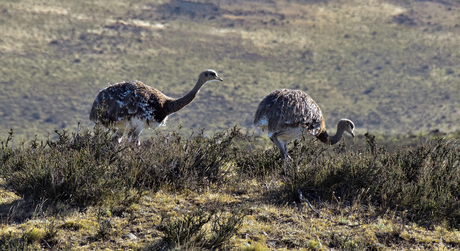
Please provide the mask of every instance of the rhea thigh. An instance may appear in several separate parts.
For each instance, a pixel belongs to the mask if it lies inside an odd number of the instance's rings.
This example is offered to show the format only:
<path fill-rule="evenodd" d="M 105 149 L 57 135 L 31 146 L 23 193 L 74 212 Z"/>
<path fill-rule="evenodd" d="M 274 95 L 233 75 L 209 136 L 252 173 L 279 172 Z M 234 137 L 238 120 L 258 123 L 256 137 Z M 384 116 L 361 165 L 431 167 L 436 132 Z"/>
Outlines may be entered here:
<path fill-rule="evenodd" d="M 287 128 L 281 132 L 278 133 L 278 138 L 282 144 L 286 144 L 294 140 L 299 139 L 302 134 L 302 129 L 298 127 L 295 127 L 291 128 Z"/>

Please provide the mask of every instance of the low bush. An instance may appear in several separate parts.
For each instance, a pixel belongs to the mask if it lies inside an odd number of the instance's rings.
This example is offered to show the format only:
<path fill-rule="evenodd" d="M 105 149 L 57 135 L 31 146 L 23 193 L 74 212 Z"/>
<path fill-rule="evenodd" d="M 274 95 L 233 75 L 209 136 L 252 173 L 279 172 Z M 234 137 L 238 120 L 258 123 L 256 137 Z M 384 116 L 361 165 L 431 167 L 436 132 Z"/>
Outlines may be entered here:
<path fill-rule="evenodd" d="M 160 132 L 154 137 L 146 141 L 140 146 L 125 142 L 116 145 L 111 142 L 111 133 L 96 125 L 93 132 L 86 129 L 70 134 L 66 131 L 56 131 L 59 137 L 55 140 L 49 139 L 39 142 L 35 139 L 28 143 L 21 143 L 18 148 L 8 145 L 13 135 L 3 142 L 0 157 L 3 161 L 0 166 L 0 170 L 8 185 L 22 196 L 34 200 L 62 201 L 70 204 L 87 205 L 101 203 L 107 200 L 126 200 L 135 190 L 140 194 L 146 189 L 155 191 L 160 188 L 178 190 L 185 188 L 193 190 L 213 183 L 217 184 L 223 182 L 223 172 L 220 167 L 224 163 L 229 161 L 232 146 L 234 139 L 245 137 L 236 127 L 207 138 L 201 132 L 184 139 L 179 132 L 166 133 Z"/>
<path fill-rule="evenodd" d="M 241 227 L 245 214 L 245 210 L 236 210 L 231 213 L 230 216 L 225 216 L 225 213 L 221 211 L 213 210 L 206 212 L 202 209 L 197 209 L 173 221 L 163 219 L 160 229 L 165 235 L 162 241 L 167 244 L 169 248 L 191 249 L 208 250 L 216 250 L 226 243 L 230 238 L 236 234 L 238 229 Z"/>
<path fill-rule="evenodd" d="M 363 148 L 347 150 L 344 142 L 337 146 L 329 147 L 317 142 L 304 139 L 294 143 L 290 153 L 293 158 L 291 162 L 284 164 L 289 171 L 284 177 L 286 186 L 280 191 L 269 191 L 284 201 L 296 200 L 298 189 L 305 191 L 314 197 L 334 201 L 340 198 L 341 202 L 346 205 L 358 204 L 365 205 L 371 204 L 379 208 L 383 211 L 399 207 L 410 220 L 425 222 L 440 222 L 446 220 L 453 226 L 458 227 L 460 222 L 460 146 L 459 142 L 451 139 L 437 138 L 419 143 L 413 147 L 397 147 L 393 152 L 388 152 L 385 146 L 378 143 L 373 135 L 366 134 L 367 148 Z M 239 152 L 237 162 L 243 172 L 250 173 L 255 177 L 262 179 L 283 173 L 283 164 L 279 163 L 279 155 L 273 154 L 262 156 L 267 150 L 255 149 Z M 266 168 L 264 163 L 269 163 L 270 168 Z"/>
<path fill-rule="evenodd" d="M 267 194 L 281 203 L 297 200 L 299 188 L 305 195 L 332 201 L 340 200 L 343 205 L 361 204 L 374 206 L 384 211 L 398 207 L 408 219 L 423 222 L 447 221 L 453 226 L 458 227 L 460 220 L 460 143 L 452 139 L 436 137 L 413 146 L 397 147 L 391 152 L 372 135 L 368 134 L 360 140 L 368 147 L 355 148 L 343 142 L 334 147 L 307 139 L 302 139 L 291 144 L 289 152 L 294 159 L 288 163 L 281 162 L 277 149 L 271 146 L 265 149 L 259 146 L 253 139 L 242 133 L 240 128 L 235 127 L 216 134 L 211 137 L 205 137 L 202 130 L 185 138 L 179 131 L 170 133 L 160 131 L 153 137 L 145 141 L 139 146 L 126 142 L 119 144 L 111 144 L 111 132 L 96 126 L 93 131 L 83 129 L 71 134 L 66 131 L 56 131 L 59 137 L 55 140 L 39 141 L 35 139 L 28 143 L 23 143 L 16 147 L 10 145 L 15 133 L 10 133 L 7 139 L 1 142 L 0 159 L 0 173 L 10 187 L 23 197 L 38 201 L 58 201 L 70 204 L 85 205 L 103 203 L 107 201 L 135 201 L 145 190 L 154 191 L 161 189 L 172 191 L 200 191 L 204 188 L 222 188 L 228 181 L 226 172 L 230 172 L 242 182 L 252 179 L 281 179 L 284 187 L 268 190 Z"/>

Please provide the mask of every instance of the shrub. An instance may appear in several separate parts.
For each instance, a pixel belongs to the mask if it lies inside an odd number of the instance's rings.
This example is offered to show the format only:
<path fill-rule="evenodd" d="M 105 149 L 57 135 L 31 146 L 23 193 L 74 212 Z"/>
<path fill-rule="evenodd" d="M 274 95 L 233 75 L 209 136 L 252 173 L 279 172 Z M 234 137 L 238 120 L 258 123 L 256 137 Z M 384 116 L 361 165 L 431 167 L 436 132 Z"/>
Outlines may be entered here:
<path fill-rule="evenodd" d="M 290 148 L 289 153 L 294 159 L 287 163 L 282 163 L 276 148 L 267 150 L 256 147 L 252 149 L 240 149 L 235 152 L 235 159 L 241 175 L 261 179 L 271 178 L 278 175 L 284 176 L 285 184 L 284 188 L 278 191 L 272 190 L 267 192 L 269 196 L 281 203 L 298 199 L 297 191 L 301 189 L 311 196 L 335 201 L 339 198 L 345 205 L 370 203 L 383 211 L 397 206 L 401 210 L 408 210 L 406 216 L 413 220 L 425 222 L 434 222 L 446 219 L 455 227 L 460 223 L 460 161 L 460 147 L 458 142 L 442 138 L 436 138 L 424 142 L 420 142 L 414 146 L 397 147 L 391 152 L 387 151 L 386 146 L 379 143 L 374 135 L 366 134 L 364 139 L 368 146 L 355 149 L 347 146 L 344 141 L 336 146 L 328 146 L 305 138 L 294 142 Z M 288 169 L 288 174 L 284 174 L 284 169 Z"/>
<path fill-rule="evenodd" d="M 198 209 L 188 214 L 183 215 L 182 217 L 170 222 L 168 220 L 162 219 L 162 224 L 159 229 L 165 234 L 163 240 L 170 248 L 197 248 L 211 250 L 216 250 L 226 243 L 230 238 L 236 234 L 241 225 L 246 214 L 244 210 L 234 210 L 229 217 L 225 217 L 225 213 L 212 210 L 208 213 L 202 209 Z M 207 223 L 209 227 L 204 227 Z"/>
<path fill-rule="evenodd" d="M 59 137 L 55 140 L 48 139 L 43 142 L 32 140 L 29 145 L 22 143 L 19 147 L 15 148 L 8 145 L 9 141 L 3 142 L 0 157 L 3 161 L 0 167 L 1 174 L 7 181 L 9 186 L 26 198 L 37 200 L 62 201 L 82 205 L 101 203 L 107 200 L 132 200 L 132 191 L 139 195 L 146 189 L 155 191 L 160 188 L 175 190 L 186 188 L 190 190 L 198 189 L 206 185 L 223 182 L 223 172 L 220 167 L 230 161 L 233 140 L 245 137 L 237 126 L 208 138 L 203 135 L 203 131 L 184 139 L 179 132 L 166 133 L 158 132 L 156 136 L 146 141 L 140 147 L 127 142 L 116 144 L 111 143 L 111 133 L 96 125 L 93 132 L 86 129 L 70 134 L 66 131 L 56 131 Z"/>
<path fill-rule="evenodd" d="M 314 157 L 314 161 L 306 161 L 300 160 L 294 169 L 295 174 L 290 177 L 286 187 L 288 194 L 296 194 L 298 189 L 313 190 L 322 197 L 331 199 L 335 196 L 339 197 L 348 204 L 355 203 L 365 204 L 370 203 L 384 210 L 398 206 L 403 210 L 409 210 L 407 216 L 414 220 L 425 221 L 440 221 L 447 218 L 454 226 L 460 224 L 460 196 L 458 192 L 460 188 L 460 148 L 458 142 L 441 139 L 420 143 L 415 147 L 397 148 L 394 152 L 388 153 L 383 146 L 376 147 L 376 143 L 369 134 L 369 150 L 361 149 L 339 153 L 331 151 L 323 152 L 319 151 Z"/>
<path fill-rule="evenodd" d="M 82 204 L 89 204 L 105 198 L 114 190 L 123 191 L 125 187 L 122 181 L 122 176 L 115 173 L 112 164 L 118 157 L 118 153 L 122 150 L 120 146 L 110 146 L 110 134 L 97 127 L 93 135 L 89 130 L 85 130 L 81 133 L 74 133 L 70 136 L 67 131 L 55 131 L 59 136 L 57 140 L 48 139 L 40 144 L 33 140 L 28 148 L 24 143 L 19 147 L 15 149 L 8 148 L 0 153 L 5 161 L 0 168 L 9 185 L 21 195 L 34 200 L 66 201 Z"/>
<path fill-rule="evenodd" d="M 219 184 L 224 182 L 224 173 L 221 168 L 224 164 L 232 161 L 232 156 L 231 151 L 236 140 L 244 139 L 246 136 L 241 133 L 239 127 L 235 127 L 225 131 L 217 133 L 211 137 L 205 137 L 203 130 L 184 139 L 179 132 L 174 132 L 170 134 L 165 134 L 159 133 L 147 141 L 142 144 L 142 146 L 129 162 L 131 166 L 138 166 L 138 183 L 150 188 L 155 189 L 161 187 L 168 187 L 173 190 L 180 190 L 185 188 L 191 190 L 199 189 L 210 184 Z"/>
<path fill-rule="evenodd" d="M 9 144 L 14 135 L 12 131 L 0 150 L 0 172 L 10 187 L 24 197 L 39 201 L 53 202 L 58 201 L 80 205 L 103 203 L 107 201 L 122 201 L 128 204 L 134 202 L 145 190 L 154 191 L 161 189 L 173 191 L 189 190 L 199 191 L 205 187 L 218 188 L 226 183 L 226 172 L 235 172 L 241 180 L 282 178 L 284 185 L 280 190 L 268 190 L 267 194 L 279 202 L 296 200 L 299 188 L 307 195 L 328 200 L 341 200 L 345 205 L 370 203 L 383 211 L 393 207 L 408 211 L 404 217 L 425 222 L 446 220 L 454 226 L 458 226 L 460 219 L 460 149 L 459 142 L 442 138 L 436 138 L 408 147 L 399 147 L 390 152 L 372 135 L 366 134 L 363 140 L 368 146 L 355 148 L 346 145 L 345 141 L 336 146 L 328 146 L 305 138 L 293 143 L 289 151 L 294 160 L 288 163 L 283 163 L 276 148 L 262 149 L 236 126 L 206 138 L 202 131 L 185 137 L 178 131 L 167 133 L 158 131 L 155 136 L 145 141 L 139 146 L 127 142 L 111 144 L 111 132 L 97 126 L 92 131 L 86 129 L 70 134 L 66 131 L 57 131 L 58 139 L 38 142 L 35 138 L 28 144 L 24 143 L 15 148 Z M 225 171 L 230 162 L 235 168 Z"/>
<path fill-rule="evenodd" d="M 36 250 L 36 247 L 29 243 L 25 235 L 24 238 L 11 238 L 11 236 L 5 236 L 5 235 L 0 238 L 0 248 L 1 250 L 16 251 L 31 251 Z"/>

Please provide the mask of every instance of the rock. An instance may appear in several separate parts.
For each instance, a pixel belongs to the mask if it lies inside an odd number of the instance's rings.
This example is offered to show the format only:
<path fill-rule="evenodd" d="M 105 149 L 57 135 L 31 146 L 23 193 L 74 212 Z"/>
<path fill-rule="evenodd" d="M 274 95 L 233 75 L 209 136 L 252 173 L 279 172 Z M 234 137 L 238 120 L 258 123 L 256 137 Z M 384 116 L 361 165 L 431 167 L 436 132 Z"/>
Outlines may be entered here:
<path fill-rule="evenodd" d="M 130 233 L 122 235 L 122 237 L 123 239 L 136 240 L 137 238 L 134 234 Z"/>

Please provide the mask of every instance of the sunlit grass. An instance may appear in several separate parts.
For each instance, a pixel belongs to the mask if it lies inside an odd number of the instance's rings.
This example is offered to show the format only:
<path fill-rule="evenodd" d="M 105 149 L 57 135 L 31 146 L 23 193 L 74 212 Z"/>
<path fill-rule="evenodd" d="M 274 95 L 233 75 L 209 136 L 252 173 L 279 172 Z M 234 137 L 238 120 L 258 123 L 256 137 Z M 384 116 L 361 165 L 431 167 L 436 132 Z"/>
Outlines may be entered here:
<path fill-rule="evenodd" d="M 459 26 L 460 9 L 450 1 L 338 1 L 238 1 L 234 4 L 207 0 L 218 10 L 203 18 L 200 10 L 208 5 L 194 5 L 179 16 L 156 11 L 160 8 L 172 9 L 181 2 L 139 0 L 49 1 L 22 0 L 0 2 L 0 76 L 0 141 L 5 142 L 10 128 L 14 128 L 14 140 L 1 150 L 0 211 L 0 249 L 18 250 L 55 249 L 95 250 L 100 249 L 153 250 L 164 248 L 190 249 L 208 246 L 213 237 L 212 224 L 229 219 L 232 210 L 245 210 L 245 216 L 236 233 L 224 241 L 223 250 L 317 250 L 454 249 L 459 247 L 458 214 L 458 125 L 460 120 L 459 99 Z M 93 126 L 88 119 L 89 110 L 98 91 L 110 83 L 137 79 L 176 99 L 191 89 L 200 71 L 214 68 L 225 81 L 204 86 L 195 101 L 171 117 L 166 128 L 144 131 L 141 148 L 110 145 L 104 132 L 82 131 L 82 127 Z M 350 138 L 332 148 L 306 141 L 289 145 L 297 165 L 291 169 L 292 177 L 286 176 L 277 151 L 266 136 L 254 138 L 241 134 L 228 147 L 214 143 L 214 134 L 238 124 L 252 133 L 252 118 L 259 101 L 268 93 L 279 88 L 302 89 L 311 95 L 321 107 L 330 133 L 339 119 L 345 117 L 355 121 L 357 136 L 353 142 Z M 202 227 L 205 241 L 187 247 L 168 238 L 165 228 L 191 216 L 200 209 L 207 215 L 216 210 L 224 210 Z M 186 153 L 183 142 L 166 145 L 164 137 L 197 136 L 203 127 L 202 139 L 193 138 Z M 313 212 L 297 198 L 297 189 L 302 189 L 322 217 Z M 363 134 L 374 131 L 377 148 L 371 150 Z M 75 133 L 84 137 L 84 145 L 75 144 Z M 178 134 L 171 135 L 180 123 L 183 127 Z M 440 128 L 439 137 L 428 133 Z"/>
<path fill-rule="evenodd" d="M 32 140 L 16 148 L 9 140 L 3 141 L 0 153 L 3 183 L 1 191 L 3 202 L 0 209 L 3 216 L 0 231 L 0 244 L 3 249 L 24 248 L 36 249 L 77 247 L 81 249 L 122 248 L 155 250 L 161 247 L 167 248 L 250 250 L 355 249 L 395 248 L 402 250 L 417 247 L 423 249 L 430 247 L 453 248 L 459 246 L 458 217 L 458 197 L 455 193 L 460 178 L 458 170 L 458 135 L 442 136 L 389 137 L 368 135 L 357 138 L 354 144 L 346 139 L 336 147 L 330 147 L 305 139 L 295 142 L 289 147 L 293 162 L 286 175 L 277 150 L 262 140 L 241 133 L 241 129 L 236 127 L 209 137 L 199 133 L 192 137 L 183 137 L 179 131 L 168 134 L 161 132 L 138 147 L 127 142 L 117 145 L 110 144 L 110 134 L 97 127 L 92 131 L 84 129 L 72 134 L 58 130 L 59 139 L 46 141 Z M 302 191 L 320 214 L 312 211 L 298 197 L 298 189 Z M 393 149 L 396 141 L 400 146 Z"/>

